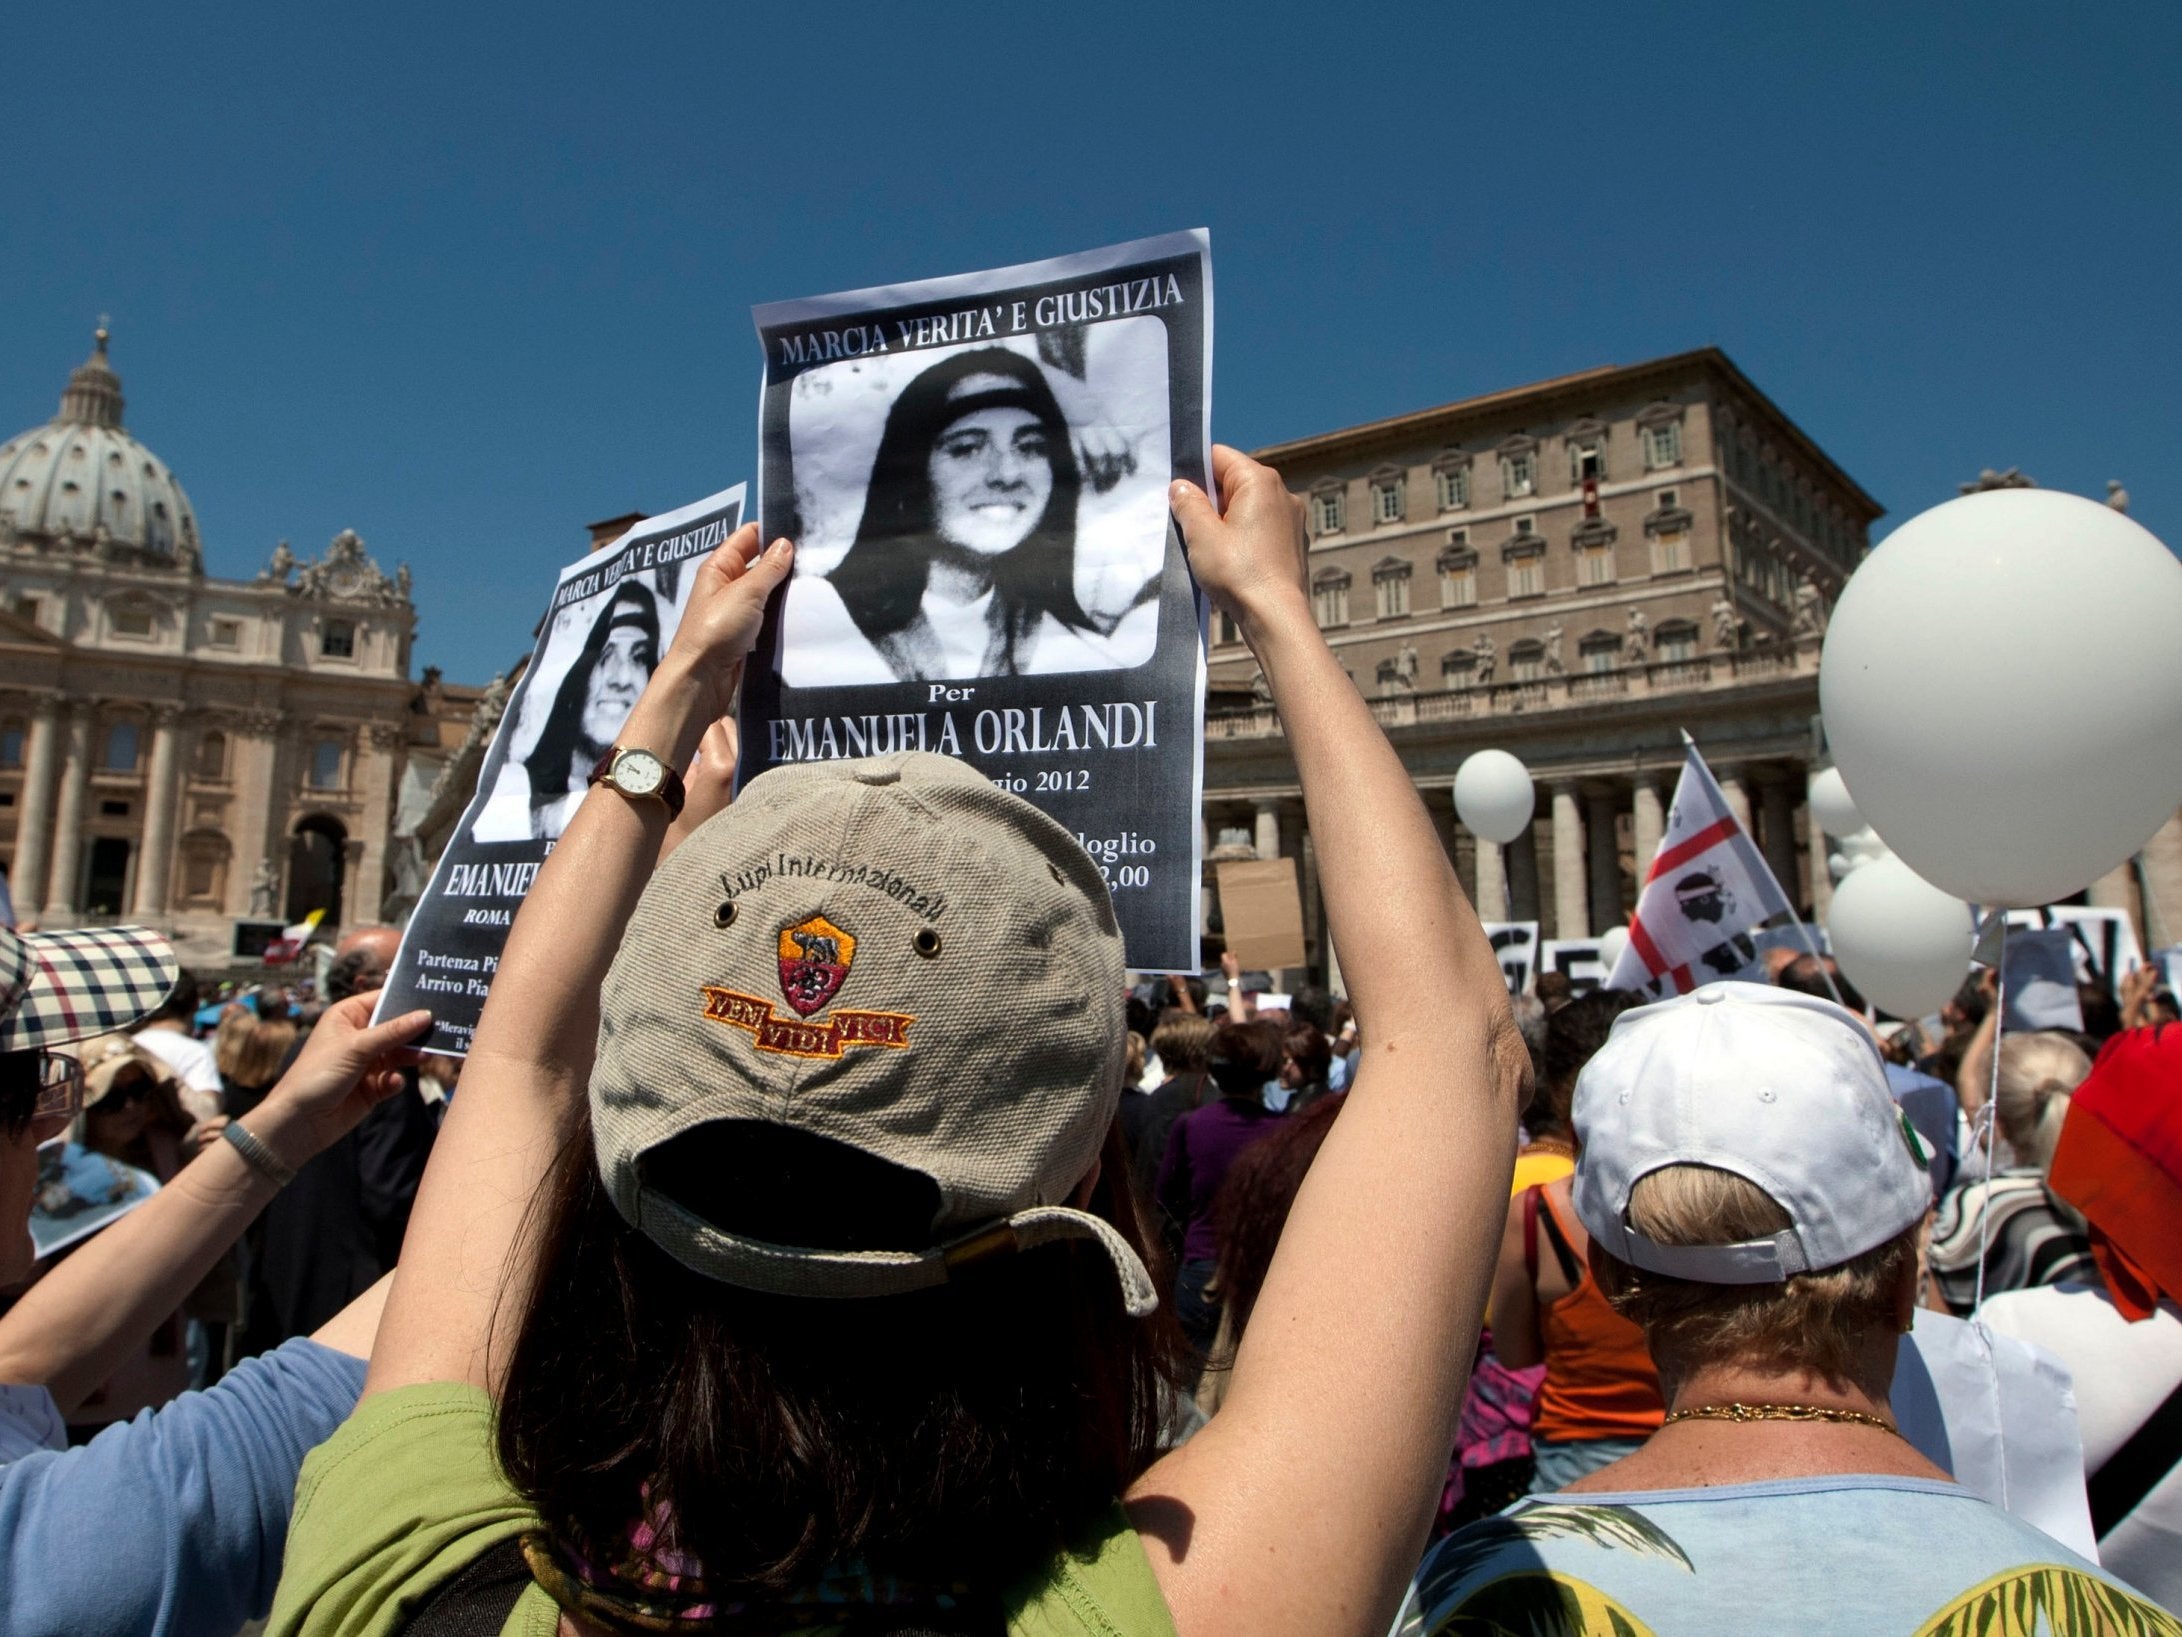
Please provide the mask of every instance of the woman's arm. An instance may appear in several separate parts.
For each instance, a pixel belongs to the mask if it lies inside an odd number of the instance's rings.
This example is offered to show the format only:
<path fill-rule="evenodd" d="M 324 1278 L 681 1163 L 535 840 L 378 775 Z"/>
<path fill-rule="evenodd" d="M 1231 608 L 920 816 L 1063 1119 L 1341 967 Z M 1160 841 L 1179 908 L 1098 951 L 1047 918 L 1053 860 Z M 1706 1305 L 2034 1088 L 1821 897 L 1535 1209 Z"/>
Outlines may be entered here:
<path fill-rule="evenodd" d="M 65 1415 L 108 1379 L 119 1362 L 174 1311 L 271 1199 L 277 1189 L 229 1143 L 219 1140 L 192 1161 L 151 1199 L 90 1239 L 50 1271 L 0 1321 L 0 1383 L 46 1386 Z M 242 1124 L 288 1166 L 298 1168 L 355 1125 L 371 1107 L 404 1085 L 392 1054 L 424 1034 L 431 1016 L 420 1011 L 368 1028 L 373 996 L 343 1001 L 326 1012 L 295 1064 Z"/>
<path fill-rule="evenodd" d="M 1299 506 L 1272 470 L 1220 447 L 1214 469 L 1228 503 L 1223 517 L 1199 490 L 1177 483 L 1173 497 L 1198 579 L 1239 622 L 1266 675 L 1300 776 L 1332 935 L 1366 1045 L 1354 1087 L 1297 1197 L 1240 1349 L 1225 1404 L 1205 1431 L 1152 1467 L 1128 1499 L 1181 1634 L 1383 1634 L 1415 1567 L 1442 1482 L 1506 1213 L 1518 1112 L 1530 1069 L 1498 965 L 1407 773 L 1315 626 L 1308 598 Z"/>
<path fill-rule="evenodd" d="M 598 1024 L 598 995 L 625 925 L 669 837 L 665 806 L 594 786 L 548 858 L 515 919 L 454 1099 L 417 1197 L 373 1355 L 366 1395 L 425 1381 L 464 1381 L 494 1389 L 529 1294 L 531 1267 L 524 1232 L 534 1193 L 568 1134 L 588 1080 Z M 621 731 L 621 746 L 650 750 L 673 768 L 687 768 L 707 729 L 729 713 L 767 596 L 787 577 L 793 554 L 784 540 L 761 554 L 756 524 L 740 529 L 703 564 L 676 637 Z"/>

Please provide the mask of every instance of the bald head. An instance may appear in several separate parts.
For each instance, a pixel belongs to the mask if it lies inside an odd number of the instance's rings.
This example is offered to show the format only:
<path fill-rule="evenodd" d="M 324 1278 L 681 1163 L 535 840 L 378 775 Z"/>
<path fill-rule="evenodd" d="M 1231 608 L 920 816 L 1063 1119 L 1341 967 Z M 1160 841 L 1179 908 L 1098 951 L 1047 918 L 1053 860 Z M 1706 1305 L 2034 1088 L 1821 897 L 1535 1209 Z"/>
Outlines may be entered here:
<path fill-rule="evenodd" d="M 335 945 L 335 956 L 327 977 L 329 999 L 340 1000 L 354 995 L 374 992 L 383 987 L 399 947 L 400 937 L 398 930 L 384 926 L 367 926 L 345 933 Z"/>

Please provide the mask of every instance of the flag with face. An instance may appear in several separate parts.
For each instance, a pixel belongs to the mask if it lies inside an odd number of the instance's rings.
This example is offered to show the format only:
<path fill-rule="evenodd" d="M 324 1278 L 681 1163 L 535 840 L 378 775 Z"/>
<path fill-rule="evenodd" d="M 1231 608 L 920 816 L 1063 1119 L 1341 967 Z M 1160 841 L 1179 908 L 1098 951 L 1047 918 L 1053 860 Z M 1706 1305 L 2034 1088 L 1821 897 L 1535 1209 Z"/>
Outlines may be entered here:
<path fill-rule="evenodd" d="M 1650 866 L 1629 931 L 1629 941 L 1606 985 L 1662 997 L 1683 993 L 1720 979 L 1754 976 L 1758 953 L 1752 934 L 1762 923 L 1791 910 L 1786 897 L 1755 845 L 1734 814 L 1694 744 L 1688 746 L 1661 848 Z"/>

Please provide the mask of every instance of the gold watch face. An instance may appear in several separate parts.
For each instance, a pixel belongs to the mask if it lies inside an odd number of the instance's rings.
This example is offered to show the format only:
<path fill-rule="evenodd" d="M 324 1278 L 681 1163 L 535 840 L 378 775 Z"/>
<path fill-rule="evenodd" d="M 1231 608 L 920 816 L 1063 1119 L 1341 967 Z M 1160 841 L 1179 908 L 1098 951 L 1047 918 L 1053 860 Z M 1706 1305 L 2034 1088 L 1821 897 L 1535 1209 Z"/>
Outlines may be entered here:
<path fill-rule="evenodd" d="M 620 790 L 631 796 L 649 796 L 658 794 L 664 781 L 665 767 L 657 757 L 644 750 L 623 751 L 617 758 L 612 770 L 612 780 Z"/>

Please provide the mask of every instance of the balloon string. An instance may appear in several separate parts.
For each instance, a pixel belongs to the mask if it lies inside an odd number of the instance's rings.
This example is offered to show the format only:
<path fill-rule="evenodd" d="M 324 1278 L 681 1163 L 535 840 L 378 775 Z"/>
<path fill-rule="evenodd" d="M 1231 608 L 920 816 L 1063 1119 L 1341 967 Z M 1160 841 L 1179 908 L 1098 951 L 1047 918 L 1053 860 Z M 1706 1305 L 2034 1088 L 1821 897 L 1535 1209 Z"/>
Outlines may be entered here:
<path fill-rule="evenodd" d="M 1972 1127 L 1984 1147 L 1983 1184 L 1979 1208 L 1978 1253 L 1973 1307 L 1969 1323 L 1986 1361 L 1992 1426 L 2002 1426 L 1998 1371 L 1990 1330 L 1982 1315 L 1993 1203 L 1992 1193 L 2000 1048 L 2005 1022 L 2005 955 L 2007 928 L 2004 909 L 1993 912 L 2001 916 L 1996 942 L 1994 966 L 1996 984 L 1993 1005 L 1994 1022 L 1986 1099 Z M 2009 1510 L 2009 1478 L 2006 1439 L 2002 1437 L 1999 1463 L 2000 1507 Z"/>

